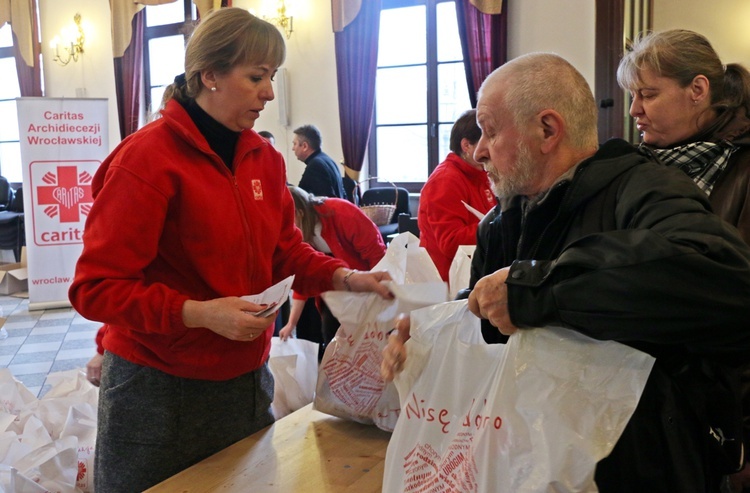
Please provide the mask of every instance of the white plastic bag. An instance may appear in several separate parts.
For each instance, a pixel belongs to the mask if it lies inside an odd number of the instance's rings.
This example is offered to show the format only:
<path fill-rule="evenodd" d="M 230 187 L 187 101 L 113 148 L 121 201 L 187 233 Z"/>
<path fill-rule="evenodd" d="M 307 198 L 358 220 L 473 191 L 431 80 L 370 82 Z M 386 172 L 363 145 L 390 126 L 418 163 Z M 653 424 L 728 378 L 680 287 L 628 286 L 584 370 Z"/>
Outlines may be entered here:
<path fill-rule="evenodd" d="M 398 294 L 395 300 L 386 300 L 373 293 L 353 293 L 337 291 L 326 292 L 322 295 L 329 309 L 341 324 L 335 336 L 326 348 L 320 367 L 313 407 L 318 411 L 366 424 L 374 424 L 385 431 L 392 431 L 398 417 L 399 405 L 397 393 L 393 384 L 385 382 L 380 375 L 380 365 L 382 361 L 382 351 L 387 342 L 387 334 L 393 328 L 396 316 L 400 313 L 447 300 L 447 289 L 431 259 L 424 248 L 420 247 L 418 238 L 410 233 L 402 233 L 392 240 L 383 259 L 372 270 L 387 270 L 393 279 L 392 288 Z"/>
<path fill-rule="evenodd" d="M 6 368 L 0 368 L 0 411 L 17 415 L 20 410 L 25 409 L 33 405 L 37 402 L 37 398 L 20 382 L 14 378 L 11 372 Z"/>
<path fill-rule="evenodd" d="M 290 338 L 282 342 L 279 337 L 273 337 L 271 345 L 269 360 L 269 368 L 274 378 L 274 397 L 271 407 L 275 419 L 279 419 L 305 406 L 313 401 L 318 372 L 318 358 L 319 344 L 302 339 Z"/>
<path fill-rule="evenodd" d="M 452 261 L 449 271 L 449 283 L 450 299 L 455 299 L 459 291 L 469 287 L 471 268 L 471 260 L 477 245 L 460 245 Z"/>
<path fill-rule="evenodd" d="M 567 329 L 553 328 L 520 330 L 505 344 L 488 345 L 482 341 L 479 319 L 469 312 L 465 300 L 428 307 L 411 313 L 411 339 L 407 343 L 407 358 L 404 371 L 395 379 L 401 401 L 402 411 L 387 449 L 383 491 L 530 493 L 551 491 L 589 493 L 598 491 L 593 480 L 596 463 L 610 453 L 637 405 L 654 361 L 651 356 L 616 342 L 594 340 Z"/>
<path fill-rule="evenodd" d="M 31 493 L 39 491 L 49 491 L 63 493 L 93 493 L 92 475 L 96 428 L 96 409 L 98 398 L 98 388 L 89 383 L 80 369 L 58 372 L 48 375 L 47 381 L 52 387 L 41 399 L 37 399 L 5 369 L 0 371 L 0 470 L 0 493 Z"/>

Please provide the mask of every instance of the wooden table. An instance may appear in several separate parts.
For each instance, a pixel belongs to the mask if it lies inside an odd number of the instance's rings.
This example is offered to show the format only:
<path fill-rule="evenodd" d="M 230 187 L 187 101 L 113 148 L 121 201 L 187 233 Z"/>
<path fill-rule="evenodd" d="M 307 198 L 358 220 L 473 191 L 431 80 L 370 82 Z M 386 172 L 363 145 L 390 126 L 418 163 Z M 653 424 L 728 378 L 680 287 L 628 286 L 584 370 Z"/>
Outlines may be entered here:
<path fill-rule="evenodd" d="M 272 425 L 240 441 L 149 489 L 146 493 L 199 493 L 220 492 L 224 493 L 271 492 L 290 493 L 303 492 L 307 493 L 332 492 L 381 493 L 385 454 L 390 434 L 372 425 L 364 425 L 324 414 L 313 410 L 311 404 L 279 420 Z"/>

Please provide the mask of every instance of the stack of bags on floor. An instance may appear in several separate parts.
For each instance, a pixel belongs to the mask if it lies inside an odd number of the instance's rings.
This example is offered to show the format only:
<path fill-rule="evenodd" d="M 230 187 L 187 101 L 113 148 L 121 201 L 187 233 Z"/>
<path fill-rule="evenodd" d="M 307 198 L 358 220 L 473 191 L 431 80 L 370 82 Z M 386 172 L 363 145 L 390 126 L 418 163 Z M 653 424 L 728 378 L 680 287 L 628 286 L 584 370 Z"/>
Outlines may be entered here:
<path fill-rule="evenodd" d="M 88 383 L 82 370 L 78 369 L 50 374 L 46 380 L 52 387 L 41 399 L 37 399 L 22 383 L 16 380 L 8 369 L 0 369 L 0 493 L 40 493 L 49 492 L 72 493 L 93 493 L 93 465 L 96 431 L 98 388 Z"/>

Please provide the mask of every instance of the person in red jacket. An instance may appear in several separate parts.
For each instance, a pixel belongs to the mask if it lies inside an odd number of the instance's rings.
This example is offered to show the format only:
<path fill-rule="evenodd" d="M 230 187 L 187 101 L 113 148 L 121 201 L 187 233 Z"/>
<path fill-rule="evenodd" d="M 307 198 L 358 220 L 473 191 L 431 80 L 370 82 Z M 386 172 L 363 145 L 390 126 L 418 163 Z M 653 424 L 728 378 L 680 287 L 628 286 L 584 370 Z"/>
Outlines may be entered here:
<path fill-rule="evenodd" d="M 295 222 L 302 231 L 304 240 L 319 251 L 345 261 L 350 268 L 361 270 L 371 270 L 382 259 L 386 252 L 386 247 L 377 226 L 356 206 L 350 202 L 342 199 L 317 197 L 298 187 L 289 186 L 295 205 Z M 316 303 L 322 317 L 321 338 L 316 334 L 305 333 L 298 326 L 297 337 L 321 342 L 322 349 L 334 336 L 339 324 L 327 308 L 323 300 L 317 297 Z M 294 291 L 289 321 L 279 332 L 279 337 L 283 340 L 288 339 L 300 320 L 307 297 Z"/>
<path fill-rule="evenodd" d="M 488 177 L 482 165 L 473 159 L 474 149 L 481 136 L 481 131 L 476 122 L 476 110 L 471 109 L 462 114 L 455 122 L 450 135 L 450 152 L 446 158 L 431 174 L 421 191 L 418 212 L 418 223 L 420 234 L 420 245 L 426 249 L 444 281 L 449 281 L 449 269 L 460 245 L 476 245 L 476 234 L 480 218 L 496 205 L 496 199 L 492 191 Z"/>
<path fill-rule="evenodd" d="M 203 18 L 186 46 L 185 71 L 166 89 L 162 116 L 122 141 L 101 165 L 92 182 L 93 204 L 87 216 L 83 248 L 68 295 L 73 307 L 87 319 L 102 322 L 103 365 L 101 370 L 94 478 L 96 491 L 110 493 L 142 491 L 272 423 L 273 380 L 267 365 L 275 315 L 255 315 L 265 307 L 240 297 L 257 294 L 295 274 L 294 289 L 311 296 L 326 290 L 372 291 L 391 297 L 380 281 L 390 278 L 386 273 L 356 273 L 343 262 L 320 253 L 305 243 L 294 223 L 294 205 L 286 184 L 285 166 L 281 155 L 252 129 L 266 103 L 274 98 L 272 78 L 286 56 L 283 37 L 275 27 L 239 8 L 222 8 Z"/>

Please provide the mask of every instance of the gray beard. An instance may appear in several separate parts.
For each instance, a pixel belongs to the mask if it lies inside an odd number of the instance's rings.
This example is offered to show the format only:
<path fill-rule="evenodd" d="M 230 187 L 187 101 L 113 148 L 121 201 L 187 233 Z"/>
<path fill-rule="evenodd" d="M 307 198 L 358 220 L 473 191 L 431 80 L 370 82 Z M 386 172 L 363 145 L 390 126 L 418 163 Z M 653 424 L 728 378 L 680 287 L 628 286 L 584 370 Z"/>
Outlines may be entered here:
<path fill-rule="evenodd" d="M 519 195 L 524 195 L 526 191 L 535 178 L 536 170 L 536 166 L 531 156 L 530 149 L 520 141 L 517 146 L 517 159 L 515 164 L 509 173 L 503 176 L 499 175 L 493 168 L 489 172 L 493 190 L 495 194 L 498 198 L 507 198 Z"/>

